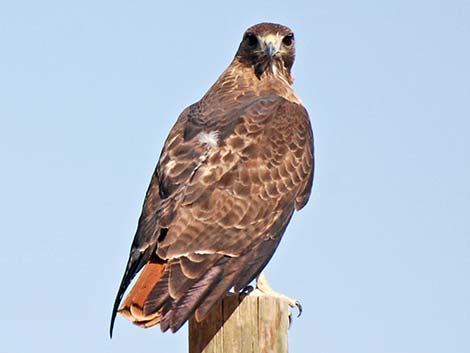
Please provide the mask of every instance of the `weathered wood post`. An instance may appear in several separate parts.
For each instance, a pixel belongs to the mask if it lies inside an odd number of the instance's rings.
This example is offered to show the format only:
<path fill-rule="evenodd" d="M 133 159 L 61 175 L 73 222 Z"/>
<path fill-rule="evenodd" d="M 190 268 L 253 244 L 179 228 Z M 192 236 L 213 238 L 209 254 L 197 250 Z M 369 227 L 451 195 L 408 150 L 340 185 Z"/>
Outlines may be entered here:
<path fill-rule="evenodd" d="M 204 320 L 198 324 L 194 318 L 189 321 L 189 353 L 288 353 L 288 341 L 287 334 L 289 323 L 289 307 L 285 301 L 277 297 L 269 295 L 254 295 L 240 296 L 236 294 L 228 294 L 219 305 L 215 306 Z"/>

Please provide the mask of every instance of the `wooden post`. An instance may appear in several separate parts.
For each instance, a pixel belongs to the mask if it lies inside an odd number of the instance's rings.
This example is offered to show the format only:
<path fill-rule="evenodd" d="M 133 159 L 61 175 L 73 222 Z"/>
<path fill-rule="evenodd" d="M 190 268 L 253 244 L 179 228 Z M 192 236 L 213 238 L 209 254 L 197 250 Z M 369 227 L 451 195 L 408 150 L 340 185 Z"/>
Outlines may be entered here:
<path fill-rule="evenodd" d="M 287 332 L 289 324 L 289 307 L 285 301 L 277 297 L 269 295 L 252 295 L 242 296 L 231 293 L 225 297 L 221 303 L 215 306 L 204 320 L 199 323 L 193 318 L 189 321 L 189 353 L 288 353 L 288 343 Z"/>

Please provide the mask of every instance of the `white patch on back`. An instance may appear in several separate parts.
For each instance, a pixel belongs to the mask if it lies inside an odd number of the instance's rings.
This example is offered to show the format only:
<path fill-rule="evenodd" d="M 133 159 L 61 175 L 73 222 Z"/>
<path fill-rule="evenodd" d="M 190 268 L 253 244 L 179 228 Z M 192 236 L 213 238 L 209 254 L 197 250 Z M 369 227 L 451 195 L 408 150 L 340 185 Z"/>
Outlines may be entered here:
<path fill-rule="evenodd" d="M 216 131 L 205 132 L 203 131 L 197 135 L 197 139 L 199 143 L 207 145 L 212 148 L 214 148 L 218 146 L 218 138 L 219 133 Z"/>

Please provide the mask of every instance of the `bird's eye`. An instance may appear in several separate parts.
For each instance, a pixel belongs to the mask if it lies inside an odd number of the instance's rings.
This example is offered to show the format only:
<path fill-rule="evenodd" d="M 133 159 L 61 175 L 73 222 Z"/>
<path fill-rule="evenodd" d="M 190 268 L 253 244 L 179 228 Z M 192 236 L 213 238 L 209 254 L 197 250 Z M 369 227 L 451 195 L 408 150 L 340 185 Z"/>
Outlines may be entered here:
<path fill-rule="evenodd" d="M 291 33 L 291 34 L 286 35 L 283 39 L 282 41 L 284 45 L 289 46 L 291 46 L 293 44 L 294 38 L 294 34 Z"/>
<path fill-rule="evenodd" d="M 246 35 L 245 39 L 249 47 L 256 47 L 258 43 L 258 40 L 255 34 L 250 33 Z"/>

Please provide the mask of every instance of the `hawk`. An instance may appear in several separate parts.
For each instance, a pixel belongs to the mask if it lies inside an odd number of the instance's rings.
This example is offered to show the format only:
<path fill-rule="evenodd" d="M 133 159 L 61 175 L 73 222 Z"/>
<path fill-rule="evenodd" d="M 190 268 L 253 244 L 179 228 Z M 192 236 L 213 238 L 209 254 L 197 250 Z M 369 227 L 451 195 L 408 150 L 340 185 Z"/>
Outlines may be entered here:
<path fill-rule="evenodd" d="M 192 315 L 200 322 L 231 288 L 238 293 L 258 276 L 271 258 L 295 210 L 300 210 L 308 201 L 312 186 L 314 163 L 313 135 L 307 111 L 291 86 L 293 82 L 291 71 L 295 56 L 295 41 L 293 32 L 287 27 L 278 24 L 261 23 L 247 29 L 232 62 L 203 97 L 182 112 L 166 140 L 148 189 L 125 271 L 113 308 L 110 331 L 111 336 L 117 311 L 139 326 L 148 327 L 159 324 L 162 331 L 176 332 Z M 122 298 L 134 276 L 141 273 L 122 303 Z"/>

